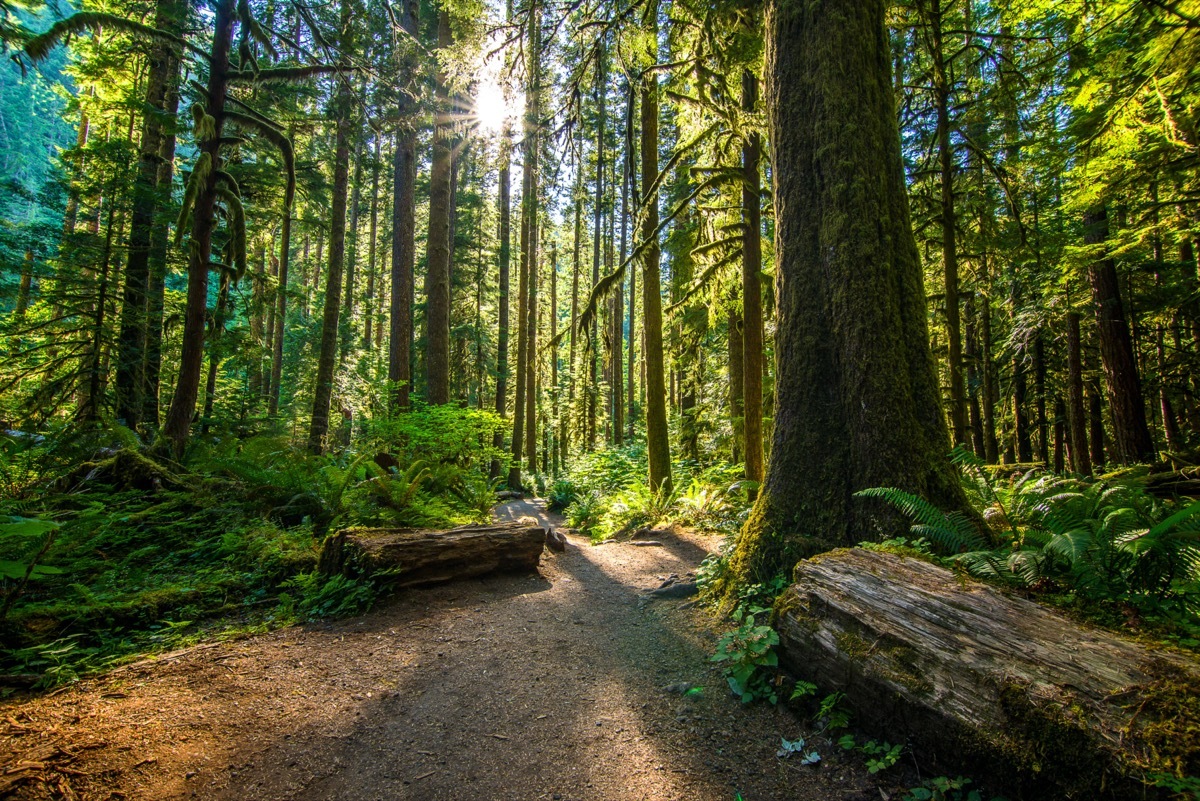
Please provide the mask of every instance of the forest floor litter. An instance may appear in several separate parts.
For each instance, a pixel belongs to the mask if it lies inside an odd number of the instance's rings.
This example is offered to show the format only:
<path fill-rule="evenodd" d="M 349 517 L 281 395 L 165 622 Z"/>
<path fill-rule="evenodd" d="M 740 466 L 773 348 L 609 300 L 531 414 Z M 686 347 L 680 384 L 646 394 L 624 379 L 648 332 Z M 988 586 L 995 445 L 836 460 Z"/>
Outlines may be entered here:
<path fill-rule="evenodd" d="M 0 797 L 18 799 L 491 799 L 732 801 L 739 793 L 745 801 L 875 801 L 902 796 L 895 778 L 869 775 L 860 758 L 813 734 L 788 710 L 762 703 L 744 707 L 729 692 L 720 668 L 709 661 L 719 632 L 728 626 L 684 594 L 650 593 L 664 586 L 683 585 L 718 539 L 674 529 L 654 532 L 657 548 L 612 542 L 594 548 L 584 537 L 570 536 L 565 553 L 544 555 L 539 575 L 496 576 L 398 593 L 361 618 L 291 627 L 248 639 L 207 645 L 130 665 L 43 695 L 0 700 Z M 804 735 L 823 757 L 814 767 L 777 757 L 780 739 Z M 563 525 L 536 502 L 516 500 L 497 508 L 504 520 L 531 515 L 551 525 Z"/>

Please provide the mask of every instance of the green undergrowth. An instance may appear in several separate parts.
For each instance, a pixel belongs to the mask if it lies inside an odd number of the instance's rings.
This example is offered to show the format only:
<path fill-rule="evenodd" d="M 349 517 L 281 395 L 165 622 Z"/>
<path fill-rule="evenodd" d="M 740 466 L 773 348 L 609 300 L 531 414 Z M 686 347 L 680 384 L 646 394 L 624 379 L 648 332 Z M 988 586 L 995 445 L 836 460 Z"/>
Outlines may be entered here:
<path fill-rule="evenodd" d="M 548 499 L 551 509 L 563 511 L 570 525 L 596 542 L 627 536 L 641 529 L 675 523 L 703 531 L 728 535 L 735 533 L 744 522 L 750 506 L 747 493 L 752 484 L 741 479 L 741 466 L 720 461 L 704 464 L 678 459 L 672 466 L 675 490 L 652 492 L 647 483 L 648 466 L 644 442 L 638 441 L 630 445 L 611 447 L 580 455 L 565 476 L 548 487 Z"/>
<path fill-rule="evenodd" d="M 348 447 L 326 456 L 310 456 L 285 436 L 265 434 L 247 438 L 215 435 L 195 444 L 181 464 L 149 454 L 132 433 L 121 429 L 83 433 L 65 430 L 46 437 L 0 437 L 0 673 L 37 674 L 45 688 L 150 653 L 179 648 L 208 638 L 237 636 L 302 621 L 348 616 L 366 611 L 387 587 L 387 574 L 361 580 L 318 576 L 315 565 L 325 536 L 351 524 L 446 527 L 488 519 L 496 489 L 485 473 L 493 455 L 489 444 L 498 417 L 469 410 L 420 410 L 370 426 Z"/>
<path fill-rule="evenodd" d="M 937 561 L 961 573 L 1008 588 L 1058 608 L 1079 619 L 1183 649 L 1200 651 L 1200 501 L 1156 498 L 1142 487 L 1135 474 L 1117 474 L 1095 478 L 1061 475 L 1036 469 L 999 477 L 968 452 L 960 450 L 953 455 L 962 472 L 964 486 L 985 528 L 960 511 L 943 511 L 919 497 L 892 488 L 874 488 L 857 493 L 868 502 L 882 501 L 893 506 L 912 521 L 909 536 L 862 546 Z"/>

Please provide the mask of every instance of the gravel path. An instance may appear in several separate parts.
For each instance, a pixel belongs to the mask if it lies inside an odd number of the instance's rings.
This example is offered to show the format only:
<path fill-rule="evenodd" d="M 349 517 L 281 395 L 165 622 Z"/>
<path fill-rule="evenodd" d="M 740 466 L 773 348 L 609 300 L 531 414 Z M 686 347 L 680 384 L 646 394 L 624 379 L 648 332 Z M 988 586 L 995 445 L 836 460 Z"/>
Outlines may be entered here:
<path fill-rule="evenodd" d="M 744 707 L 729 695 L 720 672 L 707 660 L 721 624 L 686 600 L 649 600 L 643 595 L 673 576 L 686 579 L 716 541 L 688 533 L 658 535 L 661 547 L 612 543 L 592 548 L 584 538 L 571 537 L 566 553 L 544 556 L 540 575 L 495 577 L 402 593 L 365 617 L 334 623 L 299 626 L 240 641 L 206 646 L 166 659 L 129 667 L 42 699 L 0 702 L 0 767 L 41 753 L 43 766 L 16 788 L 13 798 L 86 798 L 325 799 L 571 799 L 646 799 L 778 801 L 879 800 L 882 792 L 860 763 L 825 745 L 823 764 L 814 768 L 775 758 L 780 736 L 800 736 L 801 724 L 786 711 L 765 705 Z M 560 526 L 537 502 L 515 501 L 498 508 L 498 518 L 530 516 Z M 679 683 L 701 688 L 700 693 L 678 695 Z"/>

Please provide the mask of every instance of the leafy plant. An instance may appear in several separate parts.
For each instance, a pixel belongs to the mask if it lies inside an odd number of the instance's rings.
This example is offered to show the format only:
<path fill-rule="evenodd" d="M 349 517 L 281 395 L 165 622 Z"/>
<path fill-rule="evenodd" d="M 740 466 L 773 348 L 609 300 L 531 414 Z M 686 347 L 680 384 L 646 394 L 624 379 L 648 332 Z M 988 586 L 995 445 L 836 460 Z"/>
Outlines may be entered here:
<path fill-rule="evenodd" d="M 1131 485 L 1064 477 L 1031 470 L 1006 482 L 994 482 L 972 458 L 956 453 L 972 498 L 983 506 L 982 513 L 992 529 L 991 536 L 982 535 L 959 513 L 946 514 L 919 497 L 892 488 L 873 488 L 857 494 L 887 501 L 913 521 L 911 531 L 973 575 L 1033 589 L 1061 585 L 1080 596 L 1093 600 L 1126 602 L 1145 609 L 1174 608 L 1196 610 L 1200 602 L 1200 502 L 1172 509 Z"/>
<path fill-rule="evenodd" d="M 730 689 L 744 704 L 760 698 L 776 704 L 778 699 L 774 675 L 765 669 L 778 667 L 778 656 L 774 649 L 779 642 L 779 635 L 771 626 L 757 624 L 756 615 L 767 610 L 760 608 L 752 609 L 740 604 L 733 614 L 733 621 L 739 624 L 736 628 L 726 633 L 719 639 L 716 653 L 711 657 L 711 661 L 726 663 L 725 674 Z"/>
<path fill-rule="evenodd" d="M 968 779 L 961 776 L 953 779 L 944 776 L 940 776 L 924 781 L 920 787 L 911 788 L 904 797 L 904 801 L 982 801 L 982 795 L 979 790 L 967 789 L 972 782 Z M 996 798 L 992 801 L 1003 801 L 1003 799 Z"/>
<path fill-rule="evenodd" d="M 346 617 L 364 613 L 370 609 L 376 597 L 376 587 L 372 581 L 363 579 L 353 579 L 340 575 L 325 577 L 315 572 L 297 574 L 282 586 L 296 591 L 297 595 L 294 600 L 295 613 L 302 619 L 309 620 Z M 281 596 L 280 603 L 288 608 L 293 602 L 292 596 Z"/>
<path fill-rule="evenodd" d="M 550 487 L 547 494 L 547 502 L 549 511 L 562 511 L 568 508 L 579 496 L 579 491 L 571 480 L 564 478 L 558 478 Z"/>
<path fill-rule="evenodd" d="M 814 748 L 805 752 L 806 743 L 804 739 L 800 738 L 791 742 L 785 738 L 781 738 L 781 746 L 777 751 L 777 757 L 787 759 L 797 754 L 801 755 L 800 765 L 813 765 L 821 762 L 821 756 Z"/>
<path fill-rule="evenodd" d="M 7 523 L 0 523 L 0 553 L 19 556 L 19 559 L 0 559 L 0 587 L 5 589 L 3 601 L 0 605 L 0 621 L 4 620 L 16 599 L 23 593 L 29 582 L 51 575 L 57 575 L 63 572 L 60 568 L 40 564 L 52 547 L 59 524 L 52 521 L 34 518 L 11 517 Z"/>

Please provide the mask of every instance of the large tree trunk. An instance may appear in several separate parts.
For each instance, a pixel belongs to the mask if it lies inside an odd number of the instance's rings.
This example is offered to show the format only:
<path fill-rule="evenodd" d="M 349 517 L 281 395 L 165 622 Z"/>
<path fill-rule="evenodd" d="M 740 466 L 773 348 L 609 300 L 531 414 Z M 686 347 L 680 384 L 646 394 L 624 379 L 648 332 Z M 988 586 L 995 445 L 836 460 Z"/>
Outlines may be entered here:
<path fill-rule="evenodd" d="M 762 425 L 763 331 L 760 275 L 761 271 L 761 224 L 759 163 L 761 158 L 761 142 L 758 132 L 751 132 L 743 143 L 742 150 L 743 259 L 742 270 L 743 311 L 742 316 L 742 342 L 743 354 L 741 374 L 742 385 L 741 405 L 745 479 L 762 484 L 765 468 Z M 742 77 L 742 109 L 752 113 L 757 105 L 758 79 L 746 70 Z M 758 491 L 751 489 L 750 498 L 756 497 Z"/>
<path fill-rule="evenodd" d="M 308 442 L 309 451 L 318 455 L 323 451 L 328 430 L 335 371 L 338 359 L 338 345 L 341 292 L 345 256 L 351 125 L 350 119 L 352 96 L 348 82 L 342 79 L 339 83 L 336 100 L 336 128 L 328 270 L 326 280 L 321 336 L 312 414 Z M 341 47 L 343 65 L 347 67 L 353 48 L 351 33 L 351 0 L 342 0 L 341 13 L 342 42 Z"/>
<path fill-rule="evenodd" d="M 767 10 L 768 108 L 775 182 L 777 335 L 776 399 L 772 453 L 761 495 L 737 543 L 731 566 L 735 579 L 746 583 L 770 579 L 807 555 L 869 537 L 899 533 L 902 521 L 880 505 L 852 498 L 856 490 L 878 486 L 898 487 L 925 497 L 944 509 L 968 506 L 948 458 L 949 445 L 928 338 L 920 259 L 911 230 L 890 75 L 890 48 L 884 29 L 884 0 L 829 0 L 801 3 L 773 0 Z"/>
<path fill-rule="evenodd" d="M 1180 738 L 1172 732 L 1194 732 L 1200 723 L 1192 699 L 1200 685 L 1200 667 L 1193 659 L 1154 651 L 1121 637 L 1079 625 L 1026 599 L 1014 598 L 922 560 L 854 549 L 799 563 L 792 585 L 776 603 L 782 665 L 825 689 L 844 691 L 858 726 L 914 742 L 914 753 L 935 770 L 964 772 L 1018 798 L 1050 800 L 1160 798 L 1155 789 L 1143 787 L 1136 777 L 1148 772 L 1197 773 L 1200 762 L 1192 734 Z"/>
<path fill-rule="evenodd" d="M 214 209 L 227 84 L 235 5 L 234 0 L 221 0 L 215 5 L 214 30 L 207 95 L 206 113 L 215 119 L 215 135 L 201 143 L 201 152 L 211 159 L 210 175 L 195 200 L 188 263 L 187 296 L 178 376 L 175 390 L 161 435 L 171 443 L 176 454 L 181 454 L 187 442 L 198 396 L 203 359 L 212 235 L 215 221 Z"/>
<path fill-rule="evenodd" d="M 1115 263 L 1105 251 L 1089 264 L 1088 273 L 1099 333 L 1100 350 L 1109 400 L 1114 439 L 1114 453 L 1120 464 L 1152 461 L 1154 449 L 1146 419 L 1145 407 L 1128 324 L 1126 320 Z M 1102 205 L 1084 212 L 1084 241 L 1086 245 L 1104 246 L 1108 238 L 1108 221 L 1106 208 Z"/>
<path fill-rule="evenodd" d="M 450 225 L 452 191 L 451 180 L 451 134 L 452 118 L 449 106 L 449 77 L 440 66 L 437 78 L 437 100 L 430 179 L 429 234 L 427 256 L 427 280 L 425 353 L 426 399 L 431 404 L 449 403 L 450 271 L 451 248 Z M 438 35 L 439 49 L 444 51 L 453 44 L 448 11 L 439 11 Z"/>
<path fill-rule="evenodd" d="M 645 338 L 647 451 L 649 467 L 649 485 L 652 492 L 664 491 L 669 493 L 672 487 L 670 452 L 667 423 L 666 393 L 664 369 L 660 265 L 658 194 L 657 186 L 652 190 L 658 175 L 658 154 L 659 90 L 657 72 L 650 71 L 642 77 L 641 94 L 641 126 L 640 149 L 644 209 L 642 220 L 643 325 Z M 657 63 L 658 29 L 658 0 L 650 0 L 646 6 L 642 24 L 652 49 L 648 56 L 651 63 Z"/>
<path fill-rule="evenodd" d="M 163 116 L 168 94 L 174 84 L 179 62 L 166 44 L 158 42 L 150 49 L 144 113 L 139 154 L 138 172 L 133 189 L 132 213 L 117 346 L 116 391 L 116 417 L 135 430 L 141 422 L 144 405 L 141 394 L 144 390 L 145 346 L 148 334 L 147 319 L 147 289 L 150 277 L 150 256 L 152 231 L 160 201 L 166 194 L 160 190 L 159 154 L 162 142 Z M 176 31 L 181 24 L 179 0 L 160 0 L 157 5 L 154 25 L 159 30 Z"/>
<path fill-rule="evenodd" d="M 338 533 L 326 540 L 317 568 L 324 575 L 368 576 L 378 571 L 399 569 L 399 574 L 393 581 L 399 587 L 420 586 L 500 572 L 536 572 L 547 537 L 547 530 L 539 526 L 519 522 L 478 526 L 469 526 L 443 531 L 380 528 L 374 529 L 352 529 Z"/>

